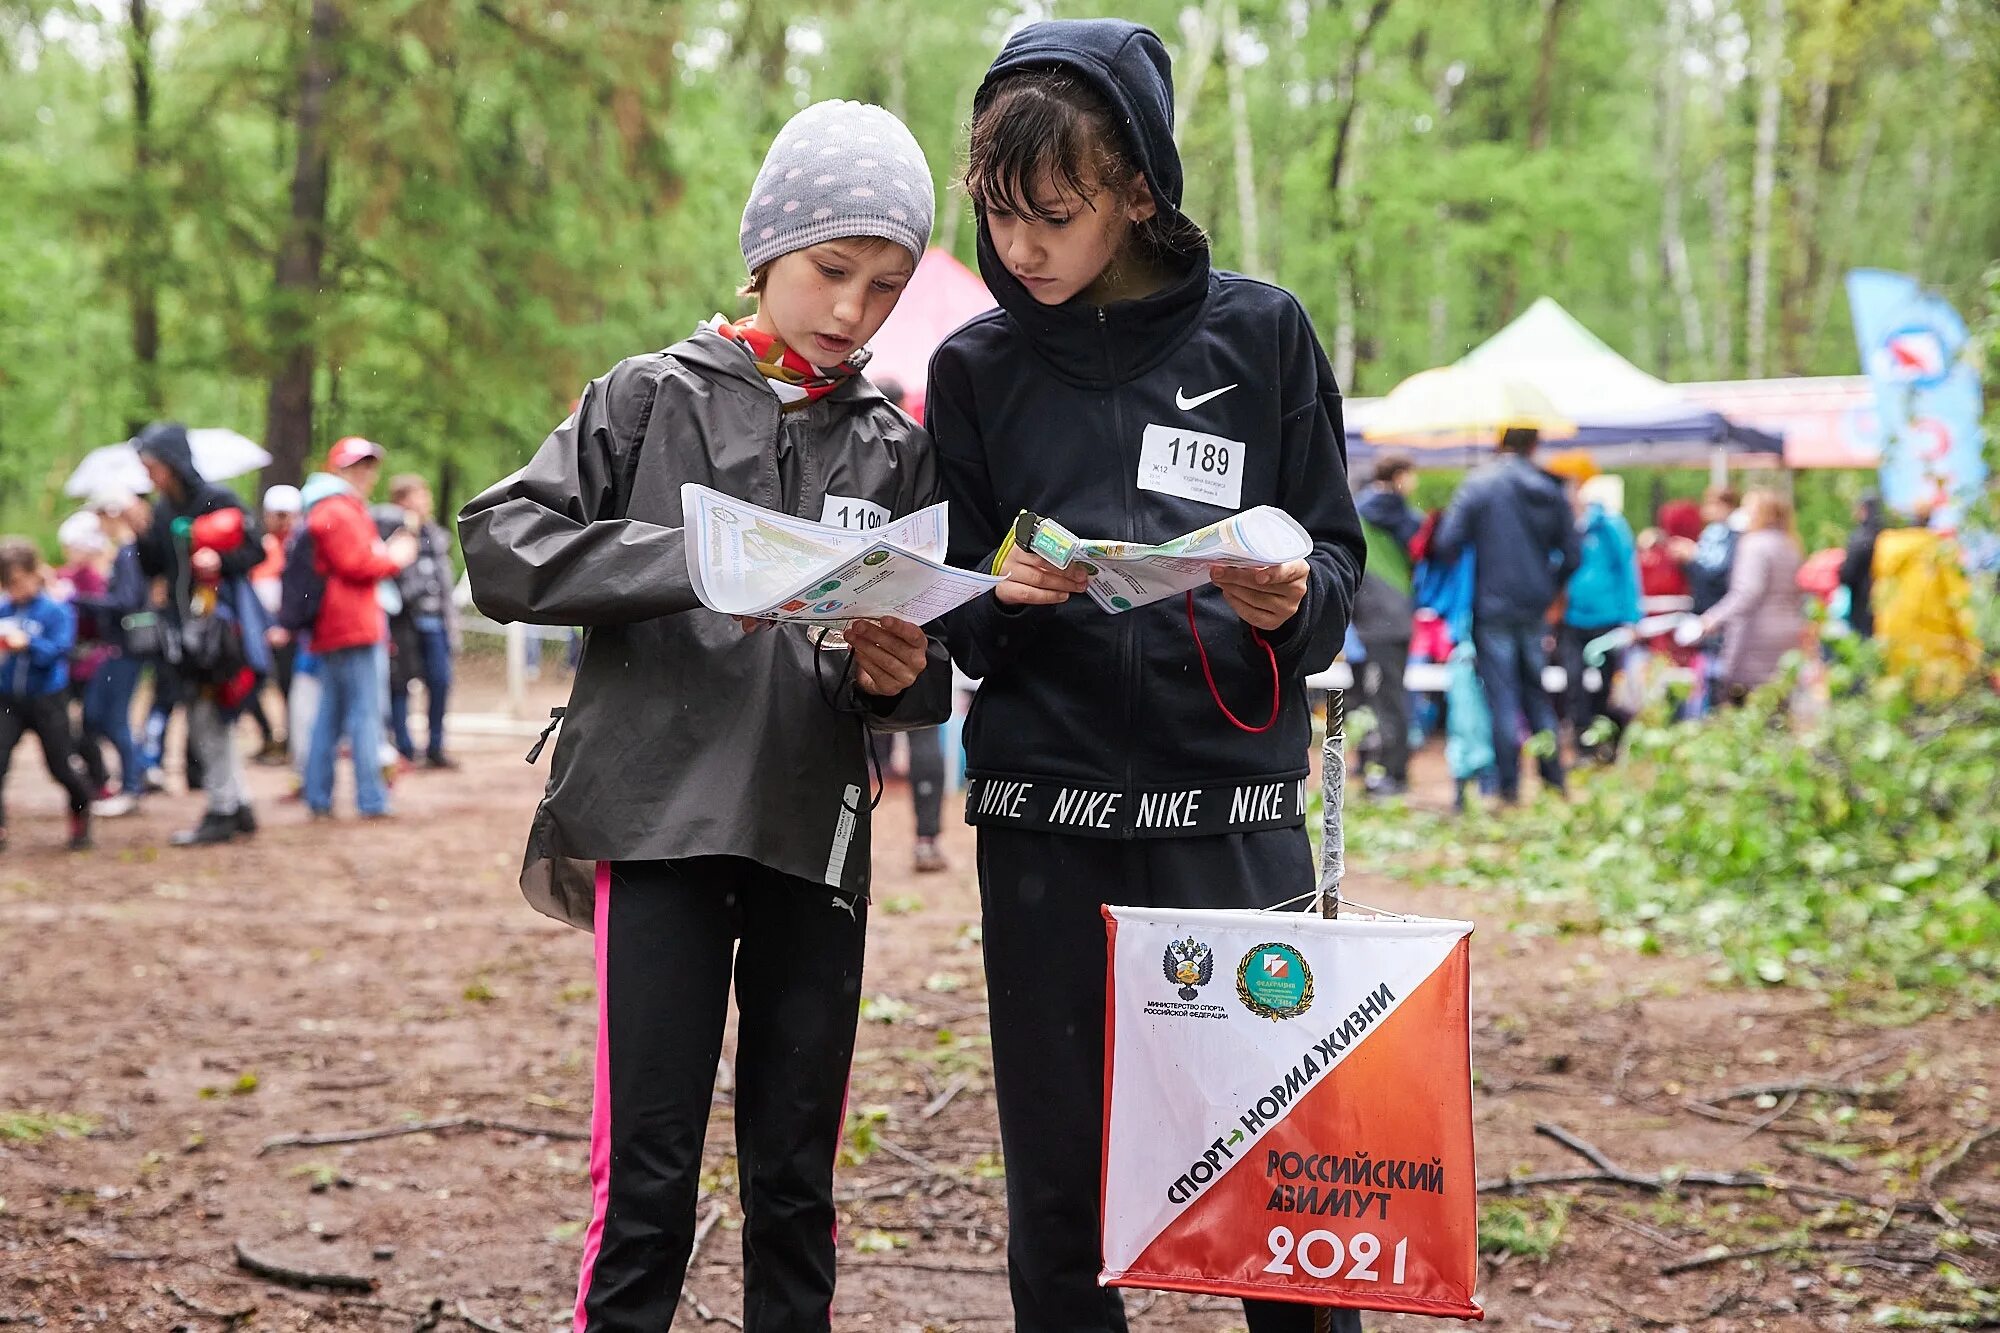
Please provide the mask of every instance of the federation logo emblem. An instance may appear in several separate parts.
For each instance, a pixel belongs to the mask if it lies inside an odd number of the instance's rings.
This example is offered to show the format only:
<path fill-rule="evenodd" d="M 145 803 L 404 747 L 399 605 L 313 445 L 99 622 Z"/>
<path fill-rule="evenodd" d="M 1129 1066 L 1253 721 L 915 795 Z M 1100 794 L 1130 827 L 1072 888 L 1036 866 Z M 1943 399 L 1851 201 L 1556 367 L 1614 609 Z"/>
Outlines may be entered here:
<path fill-rule="evenodd" d="M 1879 353 L 1881 368 L 1893 381 L 1924 389 L 1935 388 L 1949 378 L 1957 357 L 1957 349 L 1949 343 L 1943 331 L 1923 324 L 1900 328 L 1885 339 Z"/>
<path fill-rule="evenodd" d="M 1178 984 L 1180 999 L 1191 1002 L 1198 997 L 1198 988 L 1212 980 L 1213 958 L 1210 947 L 1197 941 L 1191 936 L 1183 940 L 1170 942 L 1163 954 L 1163 971 L 1168 981 Z"/>
<path fill-rule="evenodd" d="M 1240 1000 L 1252 1013 L 1274 1020 L 1296 1017 L 1310 1008 L 1314 997 L 1314 982 L 1310 968 L 1302 954 L 1291 945 L 1276 942 L 1258 945 L 1244 955 L 1237 970 L 1237 991 Z"/>

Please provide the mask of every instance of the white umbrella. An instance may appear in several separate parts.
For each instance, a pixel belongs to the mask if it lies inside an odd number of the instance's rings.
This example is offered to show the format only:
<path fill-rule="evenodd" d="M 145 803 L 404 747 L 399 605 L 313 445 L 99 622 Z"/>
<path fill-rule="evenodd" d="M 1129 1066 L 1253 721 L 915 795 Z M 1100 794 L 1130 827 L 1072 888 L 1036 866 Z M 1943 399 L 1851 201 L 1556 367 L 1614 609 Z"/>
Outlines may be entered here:
<path fill-rule="evenodd" d="M 83 498 L 115 492 L 144 494 L 153 488 L 132 441 L 99 447 L 86 455 L 64 485 L 66 494 Z M 237 432 L 220 427 L 188 430 L 195 468 L 205 480 L 224 481 L 262 468 L 271 462 L 271 456 L 257 444 Z"/>

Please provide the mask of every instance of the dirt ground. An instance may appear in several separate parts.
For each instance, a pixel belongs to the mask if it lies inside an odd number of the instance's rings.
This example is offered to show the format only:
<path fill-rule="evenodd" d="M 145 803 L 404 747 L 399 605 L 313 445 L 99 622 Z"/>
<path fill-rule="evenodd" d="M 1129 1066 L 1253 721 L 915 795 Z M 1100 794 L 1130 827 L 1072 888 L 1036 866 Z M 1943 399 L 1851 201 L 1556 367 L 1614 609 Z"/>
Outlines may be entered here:
<path fill-rule="evenodd" d="M 310 824 L 277 770 L 252 770 L 265 826 L 255 841 L 192 853 L 163 846 L 196 802 L 156 797 L 140 817 L 100 824 L 98 852 L 62 854 L 57 794 L 24 750 L 12 780 L 13 842 L 0 873 L 0 1325 L 61 1328 L 555 1329 L 567 1327 L 588 1196 L 585 1143 L 595 1018 L 589 938 L 533 914 L 513 886 L 520 836 L 547 769 L 522 764 L 522 738 L 463 736 L 463 772 L 405 777 L 394 822 Z M 1937 1015 L 1908 1024 L 1832 1009 L 1807 993 L 1715 987 L 1702 960 L 1643 957 L 1522 925 L 1512 902 L 1395 884 L 1391 866 L 1357 865 L 1353 895 L 1386 908 L 1473 918 L 1475 1107 L 1482 1177 L 1594 1169 L 1536 1127 L 1562 1126 L 1632 1174 L 1768 1170 L 1785 1187 L 1652 1189 L 1598 1182 L 1492 1193 L 1482 1298 L 1491 1324 L 1527 1330 L 1814 1330 L 1870 1327 L 1879 1308 L 1961 1309 L 1943 1264 L 1988 1288 L 2000 1283 L 2000 1138 L 1990 1138 L 2000 1035 L 1991 1017 Z M 992 1103 L 970 833 L 947 811 L 950 874 L 912 876 L 908 792 L 892 783 L 878 818 L 876 899 L 856 1081 L 854 1163 L 841 1170 L 842 1270 L 834 1327 L 907 1331 L 1008 1327 L 1001 1165 Z M 716 1219 L 689 1278 L 681 1327 L 728 1326 L 741 1305 L 727 1091 L 718 1093 L 705 1212 Z M 1177 1333 L 1241 1328 L 1241 1309 L 1224 1300 L 1130 1293 L 1133 1327 Z M 372 1290 L 296 1292 L 243 1271 L 235 1249 L 298 1269 L 372 1279 Z M 346 1144 L 273 1146 L 280 1137 L 445 1122 L 440 1128 Z M 1369 1330 L 1430 1328 L 1434 1320 L 1368 1315 Z M 495 708 L 493 687 L 473 683 L 468 709 Z"/>

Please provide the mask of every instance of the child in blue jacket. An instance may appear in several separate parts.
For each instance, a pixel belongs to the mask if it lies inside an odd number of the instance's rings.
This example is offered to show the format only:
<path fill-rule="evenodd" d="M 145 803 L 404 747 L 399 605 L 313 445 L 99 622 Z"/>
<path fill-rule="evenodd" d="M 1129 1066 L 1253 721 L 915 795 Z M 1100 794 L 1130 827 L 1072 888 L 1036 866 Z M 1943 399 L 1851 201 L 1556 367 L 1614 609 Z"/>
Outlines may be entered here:
<path fill-rule="evenodd" d="M 49 773 L 68 793 L 70 813 L 68 846 L 72 851 L 89 849 L 91 789 L 68 762 L 76 747 L 67 710 L 68 657 L 75 641 L 76 625 L 73 609 L 49 597 L 41 554 L 31 541 L 17 537 L 0 539 L 0 852 L 8 843 L 3 801 L 5 780 L 14 749 L 24 733 L 32 731 L 40 741 Z"/>
<path fill-rule="evenodd" d="M 1587 685 L 1586 645 L 1612 631 L 1637 624 L 1641 616 L 1641 595 L 1635 540 L 1625 519 L 1617 510 L 1615 485 L 1607 487 L 1605 478 L 1594 478 L 1577 487 L 1572 502 L 1577 514 L 1579 561 L 1566 586 L 1567 601 L 1558 633 L 1560 660 L 1566 674 L 1565 708 L 1579 757 L 1608 759 L 1616 755 L 1619 737 L 1627 720 L 1610 702 L 1619 665 L 1619 656 L 1608 657 L 1600 666 L 1596 686 Z M 1599 718 L 1607 720 L 1601 735 L 1591 735 Z"/>

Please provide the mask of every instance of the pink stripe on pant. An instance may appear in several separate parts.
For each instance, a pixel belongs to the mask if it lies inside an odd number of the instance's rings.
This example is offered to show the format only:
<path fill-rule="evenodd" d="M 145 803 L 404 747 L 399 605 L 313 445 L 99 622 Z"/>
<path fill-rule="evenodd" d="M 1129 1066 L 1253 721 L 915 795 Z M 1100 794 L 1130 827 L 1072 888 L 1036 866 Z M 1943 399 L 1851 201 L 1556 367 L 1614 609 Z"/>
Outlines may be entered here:
<path fill-rule="evenodd" d="M 608 938 L 610 879 L 610 861 L 599 861 L 596 867 L 594 906 L 594 948 L 599 1022 L 595 1058 L 589 1163 L 592 1192 L 592 1215 L 586 1231 L 573 1324 L 575 1333 L 583 1333 L 586 1328 L 585 1304 L 599 1251 L 608 1207 L 611 1146 L 608 1011 Z"/>

